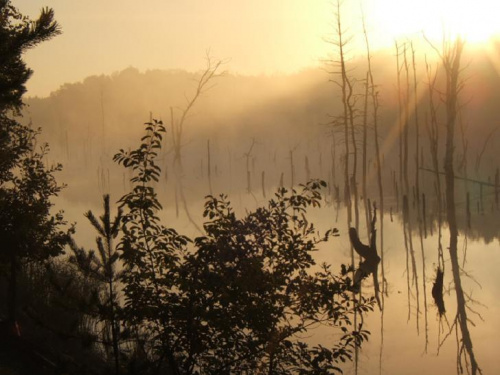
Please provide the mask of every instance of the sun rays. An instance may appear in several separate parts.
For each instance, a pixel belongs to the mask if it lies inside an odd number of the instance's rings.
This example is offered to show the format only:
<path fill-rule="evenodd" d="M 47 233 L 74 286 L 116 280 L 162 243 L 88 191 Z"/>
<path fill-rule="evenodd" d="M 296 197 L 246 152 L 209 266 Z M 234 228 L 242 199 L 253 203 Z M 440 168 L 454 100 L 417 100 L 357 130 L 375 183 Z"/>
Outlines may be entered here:
<path fill-rule="evenodd" d="M 472 2 L 465 0 L 422 0 L 418 2 L 407 0 L 367 0 L 364 6 L 368 9 L 365 13 L 370 15 L 374 27 L 389 40 L 413 37 L 417 35 L 424 35 L 430 40 L 437 42 L 442 40 L 443 36 L 453 39 L 459 35 L 470 44 L 486 43 L 500 33 L 500 25 L 497 20 L 497 16 L 500 12 L 500 3 L 490 0 L 479 0 Z"/>

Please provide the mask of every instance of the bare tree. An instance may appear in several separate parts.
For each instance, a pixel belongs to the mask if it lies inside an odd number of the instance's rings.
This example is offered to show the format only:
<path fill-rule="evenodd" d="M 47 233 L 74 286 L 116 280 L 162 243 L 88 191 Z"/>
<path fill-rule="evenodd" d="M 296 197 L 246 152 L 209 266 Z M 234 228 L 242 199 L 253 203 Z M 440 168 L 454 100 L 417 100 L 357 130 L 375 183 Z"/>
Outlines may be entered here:
<path fill-rule="evenodd" d="M 417 216 L 419 240 L 420 242 L 420 250 L 422 265 L 422 289 L 423 295 L 425 342 L 424 352 L 427 352 L 428 342 L 428 321 L 427 298 L 425 257 L 425 252 L 423 240 L 424 235 L 422 217 L 422 210 L 420 204 L 420 161 L 419 157 L 420 147 L 420 129 L 418 105 L 419 101 L 417 77 L 416 58 L 415 48 L 412 42 L 410 46 L 412 57 L 413 87 L 413 111 L 415 123 L 415 197 Z"/>
<path fill-rule="evenodd" d="M 473 350 L 473 345 L 469 330 L 469 319 L 467 315 L 467 303 L 462 285 L 460 264 L 458 254 L 458 230 L 455 206 L 455 185 L 454 162 L 455 132 L 458 110 L 458 97 L 463 88 L 463 83 L 461 79 L 461 61 L 464 43 L 460 36 L 452 42 L 445 40 L 441 51 L 434 47 L 440 58 L 446 77 L 445 105 L 446 113 L 446 142 L 444 163 L 446 202 L 446 215 L 450 233 L 449 246 L 450 259 L 457 301 L 457 313 L 452 327 L 456 325 L 460 327 L 461 335 L 460 346 L 458 350 L 457 363 L 458 368 L 462 370 L 462 363 L 465 362 L 465 366 L 470 368 L 471 374 L 475 375 L 481 372 Z"/>
<path fill-rule="evenodd" d="M 334 4 L 335 29 L 333 38 L 330 42 L 336 49 L 336 55 L 338 60 L 334 61 L 335 69 L 332 74 L 340 77 L 331 80 L 338 85 L 341 91 L 342 113 L 336 120 L 337 124 L 343 128 L 343 138 L 345 150 L 344 157 L 344 198 L 347 211 L 347 227 L 349 231 L 352 226 L 353 217 L 352 219 L 353 202 L 354 200 L 355 222 L 355 229 L 358 230 L 359 224 L 358 196 L 356 183 L 357 163 L 357 151 L 354 124 L 355 110 L 354 81 L 347 68 L 347 56 L 348 46 L 352 39 L 347 34 L 347 30 L 343 24 L 341 8 L 342 8 L 342 0 L 337 0 Z M 354 369 L 356 374 L 358 373 L 359 359 L 358 347 L 355 348 Z M 351 264 L 354 270 L 355 262 L 354 248 L 351 243 Z M 353 156 L 352 165 L 352 174 L 350 174 L 350 157 L 351 151 Z M 354 319 L 354 325 L 357 325 L 357 317 L 355 314 Z M 353 148 L 352 151 L 349 145 L 350 141 Z"/>
<path fill-rule="evenodd" d="M 183 134 L 184 126 L 189 114 L 197 101 L 205 92 L 211 88 L 210 84 L 212 80 L 224 74 L 224 72 L 220 72 L 223 61 L 219 60 L 215 61 L 207 53 L 205 70 L 202 72 L 197 84 L 195 92 L 191 99 L 187 99 L 187 104 L 181 111 L 181 115 L 177 118 L 174 112 L 174 108 L 170 107 L 170 119 L 172 136 L 173 154 L 173 164 L 174 174 L 176 178 L 176 186 L 175 190 L 179 195 L 185 212 L 188 219 L 195 228 L 201 233 L 201 229 L 191 216 L 184 193 L 183 182 L 182 150 L 183 144 Z"/>
<path fill-rule="evenodd" d="M 367 72 L 367 90 L 368 88 L 372 106 L 372 119 L 374 134 L 374 138 L 376 165 L 377 181 L 379 196 L 380 231 L 379 232 L 380 244 L 379 248 L 380 252 L 380 259 L 382 282 L 380 293 L 381 319 L 381 341 L 379 359 L 379 373 L 382 373 L 382 362 L 384 338 L 384 301 L 386 292 L 386 282 L 384 264 L 384 201 L 382 175 L 381 161 L 379 141 L 378 116 L 379 105 L 378 94 L 374 80 L 371 61 L 370 45 L 366 28 L 364 14 L 363 17 L 363 31 L 365 40 L 367 60 L 368 69 Z"/>
<path fill-rule="evenodd" d="M 248 151 L 244 154 L 244 156 L 246 160 L 246 167 L 247 187 L 247 193 L 251 193 L 252 192 L 251 187 L 251 178 L 250 165 L 250 161 L 252 157 L 252 150 L 256 143 L 254 138 L 252 138 L 252 142 L 250 146 Z"/>
<path fill-rule="evenodd" d="M 396 52 L 397 76 L 398 98 L 398 111 L 399 109 L 398 118 L 398 130 L 399 160 L 399 186 L 402 190 L 403 188 L 403 139 L 402 135 L 403 131 L 403 121 L 404 117 L 403 106 L 403 102 L 401 84 L 401 68 L 400 58 L 401 54 L 399 45 L 396 41 L 395 46 Z M 397 201 L 399 206 L 400 197 L 399 198 L 399 192 L 396 196 Z M 396 183 L 396 178 L 395 181 L 395 186 L 397 186 Z M 395 191 L 398 191 L 397 187 Z"/>
<path fill-rule="evenodd" d="M 175 117 L 174 108 L 170 106 L 171 120 L 171 127 L 174 158 L 174 166 L 177 170 L 182 169 L 182 158 L 183 134 L 184 126 L 189 114 L 200 97 L 213 86 L 208 85 L 214 79 L 223 75 L 225 73 L 219 71 L 224 62 L 220 60 L 214 61 L 207 52 L 205 69 L 201 74 L 201 76 L 198 81 L 194 95 L 189 99 L 187 99 L 187 104 L 181 111 L 180 117 L 178 119 Z"/>

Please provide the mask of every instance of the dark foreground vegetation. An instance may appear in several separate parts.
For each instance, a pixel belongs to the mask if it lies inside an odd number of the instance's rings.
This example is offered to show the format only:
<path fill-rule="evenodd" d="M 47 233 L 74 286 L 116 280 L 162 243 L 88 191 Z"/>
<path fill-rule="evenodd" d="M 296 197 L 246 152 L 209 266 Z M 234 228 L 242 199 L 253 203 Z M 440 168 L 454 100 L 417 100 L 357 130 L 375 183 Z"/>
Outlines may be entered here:
<path fill-rule="evenodd" d="M 342 265 L 316 265 L 311 254 L 338 232 L 335 228 L 321 235 L 307 219 L 307 209 L 320 206 L 323 181 L 313 180 L 295 189 L 280 188 L 268 204 L 237 218 L 226 195 L 207 196 L 203 215 L 205 220 L 200 236 L 191 239 L 163 225 L 159 217 L 162 208 L 154 187 L 162 172 L 156 161 L 166 132 L 161 121 L 150 120 L 138 148 L 117 153 L 113 160 L 130 170 L 130 191 L 119 199 L 117 213 L 113 214 L 109 194 L 103 197 L 103 214 L 87 211 L 86 216 L 97 232 L 94 250 L 81 248 L 73 239 L 75 228 L 64 221 L 63 212 L 53 213 L 53 200 L 63 188 L 54 178 L 61 165 L 49 166 L 45 163 L 48 146 L 37 144 L 39 131 L 20 123 L 17 118 L 23 105 L 24 85 L 31 73 L 21 58 L 23 52 L 60 33 L 51 9 L 44 9 L 37 20 L 31 22 L 6 0 L 1 0 L 0 5 L 0 244 L 1 303 L 0 308 L 0 373 L 17 374 L 333 374 L 342 372 L 341 364 L 352 359 L 356 350 L 368 337 L 358 317 L 372 309 L 374 301 L 358 295 L 350 277 L 352 268 Z M 330 327 L 337 330 L 337 340 L 320 345 L 303 338 L 317 327 Z"/>
<path fill-rule="evenodd" d="M 285 78 L 221 76 L 221 62 L 208 58 L 205 70 L 199 73 L 150 71 L 143 74 L 131 68 L 110 77 L 90 77 L 81 84 L 67 84 L 47 98 L 31 98 L 29 107 L 23 103 L 24 86 L 31 73 L 22 60 L 22 53 L 61 32 L 50 9 L 43 10 L 36 22 L 24 17 L 7 0 L 1 0 L 0 49 L 0 315 L 1 373 L 135 374 L 333 374 L 342 372 L 342 363 L 352 361 L 355 375 L 360 371 L 360 346 L 367 338 L 364 314 L 377 304 L 380 315 L 379 374 L 384 371 L 384 311 L 396 315 L 388 301 L 402 285 L 393 284 L 385 255 L 387 248 L 399 259 L 406 285 L 407 322 L 414 322 L 426 354 L 431 344 L 432 308 L 436 314 L 438 353 L 446 341 L 456 340 L 456 373 L 481 374 L 472 339 L 473 318 L 482 319 L 467 282 L 475 279 L 466 270 L 467 239 L 482 238 L 487 242 L 497 238 L 500 186 L 495 122 L 499 95 L 495 65 L 484 56 L 471 91 L 464 83 L 464 40 L 445 37 L 439 47 L 424 39 L 425 47 L 411 40 L 396 43 L 394 57 L 372 55 L 366 28 L 362 34 L 367 53 L 355 59 L 350 55 L 353 40 L 342 18 L 342 1 L 334 1 L 333 59 L 326 65 L 332 82 L 308 72 Z M 310 219 L 321 203 L 333 209 L 324 221 L 344 221 L 341 232 L 352 245 L 349 251 L 336 244 L 337 228 L 319 232 Z M 335 248 L 330 257 L 350 256 L 349 265 L 315 264 L 314 251 Z M 85 223 L 77 227 L 66 222 L 75 203 L 85 202 Z M 54 203 L 64 187 L 54 177 L 72 182 L 62 197 L 67 213 L 56 213 Z M 465 102 L 478 88 L 482 95 L 470 117 Z M 96 241 L 83 246 L 82 225 L 95 229 Z M 144 128 L 139 126 L 150 109 L 168 121 L 149 119 Z M 165 217 L 176 217 L 176 223 L 189 237 L 165 224 Z M 199 100 L 216 80 L 220 83 L 198 107 Z M 179 103 L 187 81 L 196 83 Z M 64 161 L 70 166 L 51 165 L 48 157 Z M 31 122 L 45 126 L 43 135 Z M 41 143 L 46 136 L 54 150 Z"/>

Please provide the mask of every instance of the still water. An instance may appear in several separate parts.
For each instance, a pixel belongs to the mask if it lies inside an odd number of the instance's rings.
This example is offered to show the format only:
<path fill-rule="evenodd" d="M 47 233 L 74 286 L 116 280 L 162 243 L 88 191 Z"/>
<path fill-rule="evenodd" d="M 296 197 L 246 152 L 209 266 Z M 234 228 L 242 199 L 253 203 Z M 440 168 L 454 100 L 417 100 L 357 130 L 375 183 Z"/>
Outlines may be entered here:
<path fill-rule="evenodd" d="M 417 302 L 416 287 L 409 257 L 409 275 L 407 269 L 407 251 L 405 245 L 405 236 L 400 215 L 385 213 L 384 218 L 384 263 L 387 293 L 384 299 L 383 314 L 377 307 L 364 318 L 364 328 L 372 332 L 369 341 L 365 343 L 359 354 L 358 374 L 403 374 L 407 375 L 433 374 L 448 375 L 457 374 L 457 353 L 459 332 L 453 324 L 456 312 L 456 300 L 447 246 L 449 239 L 448 229 L 443 225 L 442 242 L 445 264 L 444 288 L 445 316 L 440 318 L 431 293 L 438 263 L 437 223 L 428 223 L 426 238 L 420 238 L 418 228 L 414 225 L 411 236 L 415 257 L 419 294 Z M 500 347 L 500 243 L 498 237 L 485 239 L 481 235 L 481 225 L 499 223 L 499 212 L 489 212 L 473 219 L 474 239 L 461 231 L 459 238 L 459 258 L 463 270 L 461 275 L 463 288 L 468 298 L 469 327 L 476 357 L 483 374 L 500 374 L 500 357 L 497 352 Z M 341 263 L 350 264 L 350 247 L 345 209 L 328 204 L 320 208 L 309 211 L 308 219 L 321 232 L 333 227 L 340 229 L 340 237 L 334 237 L 315 254 L 317 264 L 324 262 L 331 264 L 334 270 L 340 270 Z M 59 198 L 58 206 L 65 207 L 66 217 L 70 222 L 77 222 L 77 242 L 92 248 L 95 234 L 83 217 L 83 213 L 89 209 L 98 214 L 101 210 L 98 193 L 92 202 L 65 201 L 64 197 Z M 169 192 L 163 190 L 165 205 L 161 217 L 165 224 L 193 238 L 199 234 L 181 209 L 178 217 Z M 262 197 L 233 191 L 229 196 L 237 214 L 242 215 L 268 201 Z M 307 333 L 307 340 L 325 345 L 337 341 L 341 333 L 320 327 Z M 201 215 L 204 200 L 200 199 L 189 199 L 190 214 L 200 226 L 203 222 Z M 373 295 L 373 284 L 370 278 L 363 280 L 363 293 L 367 296 Z M 367 233 L 364 225 L 360 224 L 360 240 L 367 244 Z M 348 364 L 344 366 L 344 374 L 355 374 L 354 365 Z M 377 222 L 378 235 L 380 239 L 380 216 Z M 408 274 L 410 278 L 410 294 L 408 290 Z M 423 279 L 425 281 L 425 304 Z M 365 217 L 361 211 L 361 221 Z M 115 197 L 122 193 L 117 191 Z"/>
<path fill-rule="evenodd" d="M 448 375 L 457 374 L 457 341 L 460 333 L 453 324 L 456 313 L 456 299 L 447 246 L 449 239 L 448 228 L 443 228 L 442 242 L 445 264 L 444 289 L 445 314 L 441 319 L 431 293 L 438 263 L 438 242 L 436 229 L 420 242 L 417 228 L 412 230 L 412 237 L 419 288 L 419 313 L 417 313 L 416 285 L 412 281 L 411 256 L 409 260 L 410 294 L 408 298 L 407 268 L 405 238 L 400 217 L 394 216 L 392 221 L 387 214 L 384 219 L 384 263 L 387 288 L 383 313 L 377 308 L 365 317 L 365 328 L 371 332 L 371 337 L 361 350 L 358 374 L 435 374 Z M 464 291 L 469 297 L 467 311 L 475 355 L 483 374 L 500 374 L 500 358 L 497 351 L 500 346 L 500 271 L 500 242 L 497 238 L 487 243 L 483 238 L 469 239 L 464 232 L 459 235 L 459 256 L 462 269 L 461 278 Z M 341 235 L 330 243 L 331 249 L 322 249 L 317 256 L 318 261 L 331 263 L 350 262 L 348 250 L 349 246 L 344 212 L 340 212 L 338 223 Z M 370 278 L 364 281 L 363 288 L 365 295 L 373 295 L 373 284 Z M 322 341 L 335 340 L 335 333 L 325 334 L 318 330 Z M 423 275 L 424 263 L 425 273 L 426 304 L 424 304 Z M 345 367 L 345 374 L 355 373 L 353 367 Z M 323 223 L 328 220 L 323 212 L 318 219 Z M 498 213 L 489 219 L 498 223 Z M 361 238 L 364 243 L 368 243 L 366 234 Z M 422 261 L 422 246 L 424 251 L 425 262 Z M 427 306 L 427 325 L 425 310 Z"/>

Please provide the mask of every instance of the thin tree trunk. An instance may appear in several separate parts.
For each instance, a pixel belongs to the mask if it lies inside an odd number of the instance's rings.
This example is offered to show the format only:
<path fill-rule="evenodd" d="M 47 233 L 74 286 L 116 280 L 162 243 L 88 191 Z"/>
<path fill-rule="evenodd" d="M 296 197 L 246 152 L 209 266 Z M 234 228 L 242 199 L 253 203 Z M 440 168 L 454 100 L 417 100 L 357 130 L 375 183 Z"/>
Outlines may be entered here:
<path fill-rule="evenodd" d="M 336 39 L 334 43 L 338 48 L 340 75 L 340 82 L 338 83 L 341 89 L 341 95 L 342 99 L 343 111 L 341 118 L 344 131 L 344 145 L 345 149 L 344 172 L 344 196 L 347 213 L 347 232 L 350 229 L 352 221 L 352 204 L 350 184 L 355 182 L 355 178 L 351 179 L 349 175 L 350 148 L 349 145 L 349 125 L 353 123 L 353 109 L 351 103 L 349 102 L 352 98 L 352 89 L 347 72 L 345 58 L 345 53 L 344 49 L 349 40 L 344 40 L 344 33 L 341 16 L 341 1 L 337 0 L 335 5 L 336 9 Z M 359 352 L 356 346 L 354 356 L 354 370 L 356 375 L 358 374 L 359 358 Z M 351 264 L 353 268 L 353 272 L 352 276 L 354 280 L 354 269 L 355 263 L 354 250 L 351 244 Z M 357 313 L 354 316 L 354 326 L 357 326 Z M 356 298 L 356 293 L 353 291 L 353 298 Z"/>
<path fill-rule="evenodd" d="M 449 248 L 450 259 L 457 301 L 457 320 L 461 330 L 462 338 L 462 344 L 468 356 L 467 362 L 470 363 L 472 375 L 476 375 L 480 370 L 476 361 L 468 325 L 466 302 L 460 275 L 460 267 L 458 257 L 458 231 L 455 207 L 455 186 L 454 165 L 453 161 L 454 153 L 454 144 L 455 130 L 458 107 L 458 95 L 461 89 L 459 80 L 461 55 L 464 43 L 460 38 L 457 38 L 450 50 L 445 51 L 442 57 L 447 79 L 446 98 L 446 146 L 444 166 L 446 186 L 446 199 L 447 219 L 450 233 Z"/>
<path fill-rule="evenodd" d="M 247 193 L 251 194 L 251 177 L 250 164 L 250 160 L 252 156 L 252 151 L 255 144 L 255 140 L 256 139 L 252 138 L 252 142 L 248 151 L 248 152 L 244 154 L 244 155 L 246 159 L 246 168 L 247 188 Z"/>
<path fill-rule="evenodd" d="M 368 35 L 363 16 L 363 29 L 367 53 L 368 70 L 367 81 L 367 87 L 370 86 L 370 96 L 372 101 L 373 111 L 372 113 L 373 117 L 374 137 L 376 164 L 378 190 L 379 194 L 380 229 L 380 244 L 379 248 L 380 252 L 382 281 L 381 292 L 381 321 L 380 330 L 381 336 L 379 358 L 379 374 L 382 374 L 383 351 L 384 345 L 384 312 L 386 288 L 386 283 L 384 263 L 384 201 L 382 177 L 382 170 L 380 154 L 378 126 L 378 110 L 379 108 L 378 97 L 375 86 L 371 65 L 370 43 L 369 45 Z"/>
<path fill-rule="evenodd" d="M 495 203 L 497 211 L 500 207 L 499 206 L 499 202 L 500 184 L 500 171 L 498 167 L 497 167 L 495 175 Z"/>
<path fill-rule="evenodd" d="M 404 53 L 404 64 L 406 80 L 406 88 L 404 108 L 403 150 L 403 170 L 404 190 L 403 194 L 409 196 L 410 193 L 408 175 L 409 153 L 409 143 L 408 139 L 409 133 L 410 107 L 410 84 L 409 67 L 409 63 L 407 57 L 407 48 L 405 44 Z"/>
<path fill-rule="evenodd" d="M 308 157 L 306 155 L 305 158 L 305 167 L 306 177 L 306 181 L 309 181 L 310 179 L 310 174 L 311 176 L 310 170 Z"/>
<path fill-rule="evenodd" d="M 369 207 L 367 195 L 367 135 L 368 108 L 369 88 L 369 78 L 370 72 L 367 72 L 365 84 L 364 108 L 363 113 L 363 127 L 362 150 L 362 192 L 365 215 L 367 234 L 369 238 L 370 232 L 370 222 Z"/>
<path fill-rule="evenodd" d="M 211 172 L 211 159 L 210 144 L 210 140 L 207 140 L 207 172 L 209 188 L 209 194 L 212 195 L 213 195 L 212 187 Z"/>
<path fill-rule="evenodd" d="M 413 44 L 411 44 L 412 56 L 413 83 L 414 94 L 413 92 L 414 99 L 414 107 L 415 129 L 415 163 L 416 167 L 415 174 L 415 181 L 416 199 L 417 207 L 420 207 L 419 203 L 420 201 L 420 190 L 419 161 L 420 139 L 420 128 L 418 112 L 418 95 L 417 78 L 415 56 L 415 50 Z"/>
<path fill-rule="evenodd" d="M 265 171 L 262 171 L 261 176 L 262 193 L 264 198 L 266 198 L 265 185 Z"/>
<path fill-rule="evenodd" d="M 411 287 L 415 285 L 416 295 L 416 321 L 417 335 L 420 331 L 420 300 L 418 278 L 415 255 L 412 236 L 412 228 L 408 197 L 404 194 L 403 199 L 403 224 L 405 244 L 406 254 L 406 268 L 407 280 L 408 318 L 409 322 L 411 315 Z M 411 265 L 411 278 L 410 275 L 410 263 Z"/>
<path fill-rule="evenodd" d="M 399 186 L 402 187 L 403 185 L 403 107 L 401 95 L 401 74 L 400 55 L 399 46 L 396 41 L 395 47 L 396 49 L 397 77 L 398 97 L 398 134 L 399 156 Z M 396 196 L 397 206 L 399 206 L 400 196 L 399 192 L 397 188 L 398 184 L 396 179 L 394 179 L 396 189 Z M 397 211 L 399 211 L 399 207 L 397 207 Z"/>

